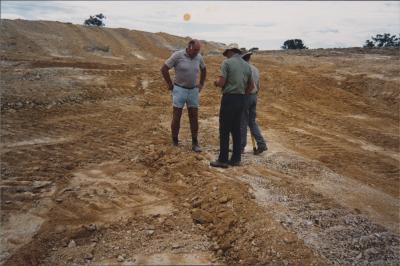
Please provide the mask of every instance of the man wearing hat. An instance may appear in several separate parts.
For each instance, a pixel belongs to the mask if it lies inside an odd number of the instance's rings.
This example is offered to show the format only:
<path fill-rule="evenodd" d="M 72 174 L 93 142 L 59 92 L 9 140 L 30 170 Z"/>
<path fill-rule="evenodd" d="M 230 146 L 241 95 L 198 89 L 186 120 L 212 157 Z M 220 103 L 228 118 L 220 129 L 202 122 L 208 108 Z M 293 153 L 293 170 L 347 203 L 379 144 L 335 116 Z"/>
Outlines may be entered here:
<path fill-rule="evenodd" d="M 241 149 L 243 153 L 247 142 L 247 127 L 249 127 L 251 133 L 254 137 L 257 143 L 257 148 L 254 152 L 254 154 L 259 154 L 267 150 L 267 145 L 256 122 L 256 117 L 257 95 L 260 87 L 259 80 L 259 70 L 252 64 L 250 64 L 250 59 L 253 52 L 248 52 L 241 56 L 248 63 L 251 68 L 252 74 L 252 78 L 254 83 L 254 87 L 251 91 L 250 94 L 245 96 L 245 100 L 244 109 L 242 114 L 241 131 Z"/>
<path fill-rule="evenodd" d="M 227 168 L 229 165 L 236 166 L 240 165 L 241 157 L 241 132 L 240 128 L 242 112 L 244 107 L 244 97 L 245 93 L 250 93 L 254 86 L 253 83 L 250 65 L 241 58 L 241 51 L 236 47 L 230 47 L 223 52 L 223 55 L 228 58 L 222 63 L 220 76 L 214 83 L 214 85 L 221 88 L 223 94 L 221 101 L 219 116 L 219 127 L 220 149 L 219 156 L 217 160 L 210 163 L 211 166 L 218 167 Z M 233 147 L 233 151 L 230 161 L 229 158 L 229 135 L 232 134 Z"/>

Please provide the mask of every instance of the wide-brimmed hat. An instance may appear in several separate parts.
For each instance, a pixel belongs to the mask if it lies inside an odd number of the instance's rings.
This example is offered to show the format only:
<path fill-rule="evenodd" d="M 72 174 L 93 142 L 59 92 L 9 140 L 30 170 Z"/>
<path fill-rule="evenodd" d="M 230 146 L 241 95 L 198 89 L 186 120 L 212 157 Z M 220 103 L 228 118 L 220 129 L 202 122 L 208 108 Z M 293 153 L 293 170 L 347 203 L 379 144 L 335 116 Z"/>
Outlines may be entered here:
<path fill-rule="evenodd" d="M 247 52 L 241 56 L 243 59 L 244 59 L 251 56 L 253 53 L 254 52 Z"/>
<path fill-rule="evenodd" d="M 227 49 L 225 49 L 224 53 L 223 51 L 223 56 L 226 56 L 229 51 L 231 51 L 235 53 L 240 54 L 242 53 L 240 49 L 237 49 L 239 48 L 235 45 L 229 45 Z"/>

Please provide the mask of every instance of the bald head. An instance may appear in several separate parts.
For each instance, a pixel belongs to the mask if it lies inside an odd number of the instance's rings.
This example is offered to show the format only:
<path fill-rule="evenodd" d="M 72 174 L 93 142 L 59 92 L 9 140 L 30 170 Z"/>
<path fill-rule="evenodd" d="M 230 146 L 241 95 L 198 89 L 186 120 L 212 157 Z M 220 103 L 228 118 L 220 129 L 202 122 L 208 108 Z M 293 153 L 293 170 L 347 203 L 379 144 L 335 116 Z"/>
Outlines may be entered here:
<path fill-rule="evenodd" d="M 192 58 L 194 58 L 200 52 L 201 44 L 199 40 L 193 39 L 189 41 L 188 46 L 186 50 L 188 55 Z"/>

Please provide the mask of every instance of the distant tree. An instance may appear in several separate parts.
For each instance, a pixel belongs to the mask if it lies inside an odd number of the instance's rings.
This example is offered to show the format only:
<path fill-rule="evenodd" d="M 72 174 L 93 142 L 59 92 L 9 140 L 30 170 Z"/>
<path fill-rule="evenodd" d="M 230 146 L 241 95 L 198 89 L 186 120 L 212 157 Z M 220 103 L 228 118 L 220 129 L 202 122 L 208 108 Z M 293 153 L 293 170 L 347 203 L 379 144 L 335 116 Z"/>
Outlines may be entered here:
<path fill-rule="evenodd" d="M 242 53 L 246 53 L 247 51 L 248 50 L 244 47 L 240 48 L 240 49 Z"/>
<path fill-rule="evenodd" d="M 302 43 L 304 42 L 300 39 L 289 39 L 291 40 L 286 40 L 281 47 L 283 49 L 309 49 Z"/>
<path fill-rule="evenodd" d="M 93 16 L 90 16 L 90 18 L 85 20 L 84 23 L 84 25 L 91 26 L 99 26 L 97 27 L 105 26 L 105 23 L 102 21 L 107 18 L 101 13 Z"/>
<path fill-rule="evenodd" d="M 254 48 L 249 49 L 249 52 L 254 52 L 259 50 L 260 49 L 256 47 L 252 47 Z"/>
<path fill-rule="evenodd" d="M 375 47 L 374 43 L 370 40 L 366 40 L 366 41 L 363 47 L 366 48 L 371 48 Z"/>
<path fill-rule="evenodd" d="M 383 34 L 377 34 L 374 38 L 374 36 L 371 37 L 372 41 L 370 40 L 366 40 L 365 45 L 362 47 L 366 48 L 379 47 L 377 48 L 386 47 L 400 47 L 400 33 L 398 38 L 396 35 L 392 35 L 389 33 L 385 33 Z"/>

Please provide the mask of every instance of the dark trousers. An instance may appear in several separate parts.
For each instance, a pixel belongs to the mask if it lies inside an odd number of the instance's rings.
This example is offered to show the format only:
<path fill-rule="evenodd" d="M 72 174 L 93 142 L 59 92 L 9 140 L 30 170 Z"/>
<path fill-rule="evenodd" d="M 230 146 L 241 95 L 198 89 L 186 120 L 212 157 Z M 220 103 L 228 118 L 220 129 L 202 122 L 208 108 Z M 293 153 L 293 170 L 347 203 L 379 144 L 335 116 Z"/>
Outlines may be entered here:
<path fill-rule="evenodd" d="M 227 164 L 229 155 L 229 137 L 232 133 L 233 147 L 233 151 L 231 159 L 232 162 L 241 162 L 241 119 L 242 113 L 244 106 L 244 95 L 236 94 L 227 94 L 222 96 L 219 117 L 220 150 L 220 152 L 218 160 Z"/>

